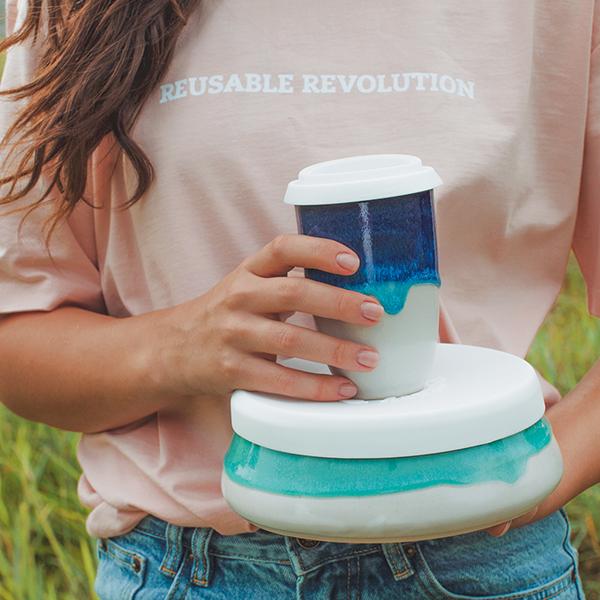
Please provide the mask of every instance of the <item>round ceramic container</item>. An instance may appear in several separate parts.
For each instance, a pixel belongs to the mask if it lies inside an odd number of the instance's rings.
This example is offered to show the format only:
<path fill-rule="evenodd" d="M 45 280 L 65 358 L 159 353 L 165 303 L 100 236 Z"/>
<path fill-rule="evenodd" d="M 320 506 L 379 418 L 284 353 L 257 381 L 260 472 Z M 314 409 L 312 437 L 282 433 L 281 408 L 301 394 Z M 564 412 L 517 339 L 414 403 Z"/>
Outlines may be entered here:
<path fill-rule="evenodd" d="M 529 511 L 554 489 L 562 476 L 562 458 L 548 422 L 543 418 L 544 406 L 539 382 L 533 369 L 524 361 L 509 354 L 478 347 L 439 344 L 432 374 L 423 391 L 405 397 L 366 402 L 359 400 L 325 403 L 287 400 L 282 397 L 238 391 L 232 396 L 232 421 L 235 434 L 223 466 L 222 491 L 230 506 L 247 520 L 264 529 L 282 534 L 313 539 L 352 542 L 410 541 L 455 535 L 493 526 Z M 323 370 L 305 361 L 285 361 L 289 366 L 315 371 Z"/>
<path fill-rule="evenodd" d="M 343 276 L 312 269 L 306 269 L 306 276 L 317 281 L 375 296 L 386 310 L 379 324 L 368 328 L 316 316 L 317 328 L 330 335 L 370 345 L 378 349 L 380 358 L 377 368 L 369 372 L 349 372 L 337 368 L 335 372 L 351 378 L 358 387 L 360 398 L 367 399 L 408 394 L 422 389 L 431 369 L 438 333 L 438 291 L 440 284 L 437 261 L 433 189 L 442 182 L 433 169 L 423 165 L 417 157 L 406 155 L 372 155 L 353 157 L 320 163 L 303 169 L 296 180 L 288 185 L 284 201 L 295 205 L 299 233 L 337 240 L 355 251 L 362 260 L 358 271 L 350 276 Z"/>

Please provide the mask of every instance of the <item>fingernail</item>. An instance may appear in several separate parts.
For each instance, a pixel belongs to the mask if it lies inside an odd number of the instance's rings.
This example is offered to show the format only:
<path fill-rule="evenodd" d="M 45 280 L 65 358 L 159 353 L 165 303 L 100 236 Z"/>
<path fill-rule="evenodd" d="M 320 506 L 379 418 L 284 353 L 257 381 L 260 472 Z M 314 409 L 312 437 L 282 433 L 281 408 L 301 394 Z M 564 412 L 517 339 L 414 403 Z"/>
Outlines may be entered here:
<path fill-rule="evenodd" d="M 351 254 L 347 253 L 339 253 L 336 257 L 337 263 L 343 268 L 347 270 L 353 271 L 357 269 L 360 263 L 359 259 L 355 256 Z"/>
<path fill-rule="evenodd" d="M 383 308 L 380 304 L 370 301 L 366 301 L 361 304 L 361 314 L 366 318 L 370 320 L 376 321 L 380 319 L 384 312 Z"/>
<path fill-rule="evenodd" d="M 512 524 L 512 520 L 510 521 L 508 521 L 502 529 L 497 535 L 498 537 L 502 537 L 503 536 L 507 533 L 510 528 Z"/>
<path fill-rule="evenodd" d="M 357 389 L 355 385 L 350 383 L 345 383 L 340 386 L 339 391 L 340 395 L 346 397 L 352 397 L 356 395 L 358 390 Z"/>
<path fill-rule="evenodd" d="M 362 365 L 368 367 L 376 367 L 378 363 L 379 359 L 379 353 L 375 351 L 367 350 L 362 350 L 357 353 L 357 362 Z"/>

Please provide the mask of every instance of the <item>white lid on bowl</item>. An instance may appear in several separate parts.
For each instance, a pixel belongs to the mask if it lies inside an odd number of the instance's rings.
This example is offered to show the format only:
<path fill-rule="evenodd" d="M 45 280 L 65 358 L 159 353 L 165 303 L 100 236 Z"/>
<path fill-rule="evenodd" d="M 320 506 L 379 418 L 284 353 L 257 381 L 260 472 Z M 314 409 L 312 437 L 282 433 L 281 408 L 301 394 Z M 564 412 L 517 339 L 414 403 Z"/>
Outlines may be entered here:
<path fill-rule="evenodd" d="M 433 189 L 443 182 L 432 167 L 424 166 L 418 157 L 404 154 L 382 154 L 349 157 L 315 164 L 301 170 L 297 179 L 289 183 L 284 199 L 286 203 L 296 205 L 316 205 L 346 203 L 368 200 L 389 198 Z"/>
<path fill-rule="evenodd" d="M 538 421 L 544 415 L 544 403 L 541 385 L 533 368 L 524 360 L 511 354 L 487 348 L 454 344 L 438 344 L 432 373 L 424 390 L 410 395 L 379 400 L 353 400 L 334 402 L 314 402 L 261 393 L 236 390 L 231 397 L 232 427 L 238 435 L 256 444 L 280 451 L 302 455 L 341 458 L 375 458 L 409 456 L 437 453 L 489 443 L 521 431 Z M 329 373 L 328 367 L 317 363 L 296 359 L 280 361 L 287 366 L 308 371 Z"/>

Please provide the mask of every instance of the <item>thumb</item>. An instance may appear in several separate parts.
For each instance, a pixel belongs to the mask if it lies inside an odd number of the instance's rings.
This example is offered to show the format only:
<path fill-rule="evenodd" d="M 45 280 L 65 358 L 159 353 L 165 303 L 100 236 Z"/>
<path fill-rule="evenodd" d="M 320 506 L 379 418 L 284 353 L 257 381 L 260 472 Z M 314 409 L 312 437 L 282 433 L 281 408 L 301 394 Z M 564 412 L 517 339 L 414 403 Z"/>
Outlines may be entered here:
<path fill-rule="evenodd" d="M 511 520 L 505 522 L 490 528 L 485 531 L 493 537 L 500 537 L 507 533 L 511 526 L 512 522 Z"/>
<path fill-rule="evenodd" d="M 539 508 L 537 505 L 536 507 L 523 515 L 487 529 L 486 532 L 495 537 L 500 537 L 506 534 L 509 530 L 523 526 L 529 523 L 534 519 L 538 512 Z"/>

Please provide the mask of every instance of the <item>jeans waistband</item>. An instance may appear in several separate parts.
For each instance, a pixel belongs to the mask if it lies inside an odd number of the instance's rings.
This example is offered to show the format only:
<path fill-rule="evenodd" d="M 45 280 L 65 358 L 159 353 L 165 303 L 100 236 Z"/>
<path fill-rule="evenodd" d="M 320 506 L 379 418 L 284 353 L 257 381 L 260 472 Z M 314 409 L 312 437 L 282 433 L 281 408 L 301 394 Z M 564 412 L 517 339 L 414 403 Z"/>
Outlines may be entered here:
<path fill-rule="evenodd" d="M 183 552 L 191 553 L 194 557 L 196 565 L 196 584 L 201 585 L 208 579 L 210 568 L 210 557 L 242 559 L 259 563 L 272 563 L 290 565 L 298 576 L 332 562 L 362 556 L 379 552 L 383 553 L 395 579 L 399 580 L 410 576 L 413 572 L 405 552 L 417 544 L 353 544 L 315 541 L 283 536 L 260 530 L 256 532 L 229 536 L 222 535 L 210 528 L 195 528 L 176 526 L 152 516 L 147 516 L 133 530 L 165 541 L 166 548 L 161 569 L 165 574 L 173 574 Z"/>

